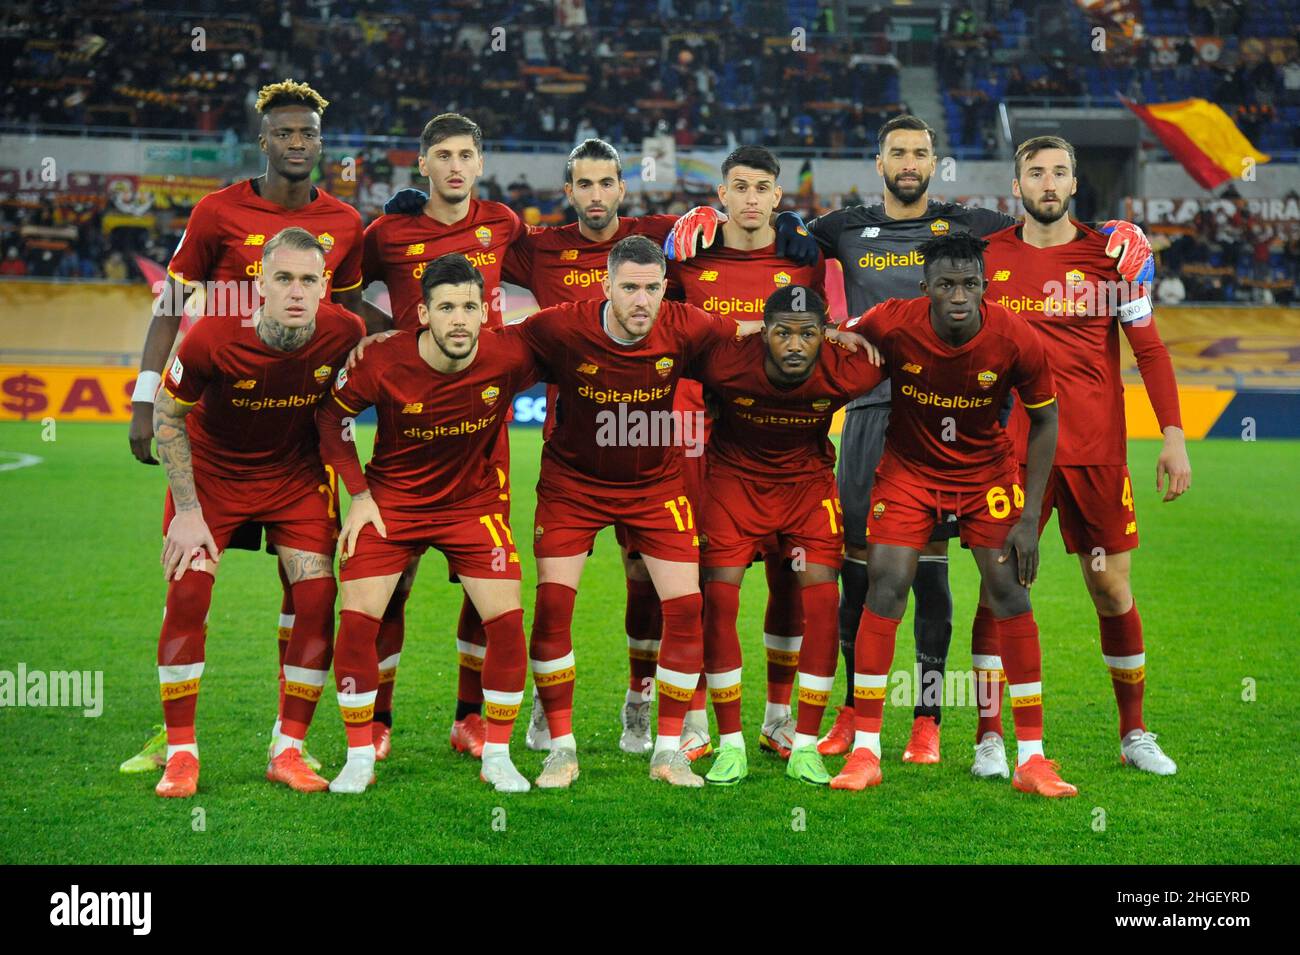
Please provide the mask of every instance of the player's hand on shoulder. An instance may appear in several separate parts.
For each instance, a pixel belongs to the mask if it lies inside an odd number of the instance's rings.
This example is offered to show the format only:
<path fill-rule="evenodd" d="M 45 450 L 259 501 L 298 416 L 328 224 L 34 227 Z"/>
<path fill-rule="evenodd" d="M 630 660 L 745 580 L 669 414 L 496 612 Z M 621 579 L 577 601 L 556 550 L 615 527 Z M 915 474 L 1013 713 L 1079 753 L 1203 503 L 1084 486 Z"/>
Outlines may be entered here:
<path fill-rule="evenodd" d="M 801 266 L 814 266 L 820 257 L 818 242 L 810 233 L 802 219 L 795 211 L 785 211 L 777 216 L 775 224 L 776 233 L 775 250 L 777 255 L 790 260 Z"/>
<path fill-rule="evenodd" d="M 353 496 L 340 530 L 338 548 L 340 555 L 345 558 L 350 558 L 354 552 L 357 538 L 364 527 L 368 524 L 374 525 L 380 536 L 387 539 L 386 528 L 377 505 L 368 490 Z"/>
<path fill-rule="evenodd" d="M 219 561 L 220 554 L 200 509 L 190 509 L 177 512 L 168 526 L 161 558 L 166 580 L 180 580 L 188 569 L 201 570 L 205 554 L 214 562 Z"/>
<path fill-rule="evenodd" d="M 371 344 L 383 341 L 398 333 L 396 328 L 363 337 L 348 355 L 346 363 L 347 370 L 353 370 L 357 362 L 362 359 L 365 348 Z"/>
<path fill-rule="evenodd" d="M 133 402 L 131 420 L 129 430 L 129 441 L 132 452 L 139 462 L 149 465 L 158 465 L 159 461 L 152 455 L 152 441 L 154 436 L 153 421 L 154 405 L 148 402 Z"/>
<path fill-rule="evenodd" d="M 407 188 L 398 191 L 385 202 L 383 209 L 384 214 L 414 215 L 421 213 L 428 199 L 428 195 L 419 189 Z"/>
<path fill-rule="evenodd" d="M 1010 530 L 1003 544 L 998 561 L 1002 563 L 1009 559 L 1013 551 L 1016 553 L 1018 578 L 1023 587 L 1029 588 L 1036 580 L 1039 564 L 1039 545 L 1038 522 L 1037 517 L 1023 516 Z"/>
<path fill-rule="evenodd" d="M 879 350 L 860 334 L 832 326 L 827 326 L 823 336 L 835 345 L 845 348 L 852 353 L 864 352 L 869 362 L 876 367 L 883 365 L 883 358 Z"/>
<path fill-rule="evenodd" d="M 710 247 L 715 240 L 719 227 L 729 219 L 720 211 L 708 206 L 692 208 L 680 217 L 669 232 L 663 244 L 664 255 L 671 261 L 684 261 L 694 257 L 699 249 Z"/>
<path fill-rule="evenodd" d="M 1191 487 L 1191 468 L 1184 437 L 1181 432 L 1176 431 L 1166 435 L 1164 443 L 1156 464 L 1156 492 L 1164 492 L 1163 503 L 1175 500 Z"/>

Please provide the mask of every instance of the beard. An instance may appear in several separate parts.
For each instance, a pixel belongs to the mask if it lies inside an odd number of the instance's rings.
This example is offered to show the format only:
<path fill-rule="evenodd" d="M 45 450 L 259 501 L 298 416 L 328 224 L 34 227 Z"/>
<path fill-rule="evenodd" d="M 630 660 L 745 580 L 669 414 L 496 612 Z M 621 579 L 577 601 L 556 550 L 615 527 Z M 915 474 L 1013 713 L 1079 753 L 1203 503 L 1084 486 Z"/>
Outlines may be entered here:
<path fill-rule="evenodd" d="M 1057 197 L 1057 204 L 1055 208 L 1048 210 L 1036 202 L 1032 202 L 1022 195 L 1022 202 L 1027 214 L 1041 224 L 1048 225 L 1058 221 L 1069 212 L 1071 196 Z"/>
<path fill-rule="evenodd" d="M 442 354 L 450 360 L 460 360 L 466 358 L 473 350 L 477 343 L 478 335 L 471 333 L 468 339 L 453 342 L 447 337 L 440 336 L 431 330 L 432 341 Z"/>
<path fill-rule="evenodd" d="M 616 220 L 618 216 L 618 209 L 615 207 L 611 209 L 606 208 L 602 217 L 598 219 L 590 218 L 585 209 L 581 210 L 575 210 L 582 225 L 594 232 L 598 232 L 607 227 L 611 222 Z"/>
<path fill-rule="evenodd" d="M 909 205 L 925 195 L 928 189 L 929 177 L 918 173 L 918 179 L 916 183 L 910 183 L 900 186 L 896 177 L 892 180 L 885 176 L 884 182 L 886 189 L 897 199 L 901 202 Z"/>

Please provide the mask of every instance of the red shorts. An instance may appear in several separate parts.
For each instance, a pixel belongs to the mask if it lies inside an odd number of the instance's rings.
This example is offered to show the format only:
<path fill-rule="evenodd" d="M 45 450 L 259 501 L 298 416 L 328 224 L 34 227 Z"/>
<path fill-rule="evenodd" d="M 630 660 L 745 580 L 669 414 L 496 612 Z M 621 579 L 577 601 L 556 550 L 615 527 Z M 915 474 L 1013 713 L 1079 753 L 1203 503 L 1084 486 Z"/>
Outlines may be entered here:
<path fill-rule="evenodd" d="M 1053 466 L 1044 494 L 1040 533 L 1055 507 L 1060 530 L 1067 554 L 1092 553 L 1099 548 L 1106 553 L 1122 553 L 1138 547 L 1138 535 L 1130 475 L 1126 465 L 1098 465 L 1094 466 Z"/>
<path fill-rule="evenodd" d="M 496 470 L 500 488 L 499 499 L 502 503 L 507 521 L 509 516 L 510 489 L 509 485 L 510 465 L 510 453 L 508 427 L 502 427 L 495 443 L 489 453 L 489 461 Z"/>
<path fill-rule="evenodd" d="M 688 501 L 690 501 L 695 513 L 699 513 L 703 499 L 706 471 L 704 454 L 682 457 L 682 479 Z M 622 549 L 628 550 L 633 557 L 639 556 L 639 549 L 629 544 L 629 532 L 622 522 L 614 524 L 616 541 Z"/>
<path fill-rule="evenodd" d="M 698 563 L 699 545 L 693 510 L 681 484 L 668 484 L 641 497 L 609 497 L 586 494 L 580 496 L 538 483 L 534 534 L 534 553 L 537 558 L 570 556 L 591 552 L 597 532 L 613 524 L 617 533 L 622 530 L 620 544 L 632 551 L 666 561 Z"/>
<path fill-rule="evenodd" d="M 344 581 L 402 573 L 413 558 L 418 557 L 432 546 L 446 556 L 451 574 L 457 577 L 516 580 L 521 578 L 519 558 L 505 508 L 488 505 L 478 510 L 448 508 L 421 519 L 384 516 L 387 538 L 381 537 L 373 525 L 367 524 L 358 536 L 352 556 L 340 562 L 340 579 Z"/>
<path fill-rule="evenodd" d="M 981 489 L 957 492 L 934 490 L 900 476 L 877 471 L 867 521 L 867 543 L 903 546 L 920 550 L 930 541 L 936 526 L 956 516 L 961 542 L 968 547 L 1001 548 L 1007 534 L 1019 519 L 1024 503 L 1023 487 L 1014 473 Z"/>
<path fill-rule="evenodd" d="M 829 471 L 823 476 L 798 482 L 755 482 L 715 471 L 711 475 L 702 507 L 700 526 L 702 538 L 701 565 L 708 567 L 747 566 L 757 553 L 774 553 L 784 557 L 839 568 L 843 558 L 843 526 L 834 473 Z"/>
<path fill-rule="evenodd" d="M 245 523 L 256 522 L 264 527 L 268 545 L 283 546 L 313 553 L 333 555 L 339 529 L 337 484 L 333 473 L 323 470 L 316 476 L 300 474 L 277 480 L 226 480 L 199 473 L 195 474 L 195 488 L 204 519 L 219 550 L 224 553 L 234 533 Z M 164 537 L 176 512 L 170 487 L 166 493 L 163 524 Z"/>

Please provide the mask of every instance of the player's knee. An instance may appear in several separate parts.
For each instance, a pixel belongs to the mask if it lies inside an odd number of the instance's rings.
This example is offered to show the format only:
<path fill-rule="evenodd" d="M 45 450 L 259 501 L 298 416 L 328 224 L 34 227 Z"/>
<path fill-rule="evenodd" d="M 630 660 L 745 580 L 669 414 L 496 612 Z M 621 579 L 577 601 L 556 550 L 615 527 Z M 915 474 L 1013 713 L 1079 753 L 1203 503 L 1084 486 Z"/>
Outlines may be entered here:
<path fill-rule="evenodd" d="M 1121 578 L 1099 580 L 1095 577 L 1090 583 L 1089 590 L 1097 612 L 1103 616 L 1117 616 L 1127 612 L 1133 601 L 1131 590 L 1128 581 Z"/>
<path fill-rule="evenodd" d="M 999 582 L 986 585 L 988 601 L 988 605 L 995 618 L 1002 619 L 1023 614 L 1030 611 L 1031 607 L 1028 590 L 1015 582 Z"/>

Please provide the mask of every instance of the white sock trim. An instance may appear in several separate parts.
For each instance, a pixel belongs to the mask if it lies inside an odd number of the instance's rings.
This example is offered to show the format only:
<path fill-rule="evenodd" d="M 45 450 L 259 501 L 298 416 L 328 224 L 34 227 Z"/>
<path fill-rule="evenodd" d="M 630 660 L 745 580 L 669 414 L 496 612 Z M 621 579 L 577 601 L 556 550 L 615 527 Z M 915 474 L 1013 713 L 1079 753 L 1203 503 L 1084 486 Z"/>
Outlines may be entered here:
<path fill-rule="evenodd" d="M 768 649 L 786 652 L 798 652 L 801 648 L 803 636 L 784 636 L 769 634 L 764 632 L 764 645 Z"/>
<path fill-rule="evenodd" d="M 560 671 L 575 666 L 575 660 L 574 653 L 570 652 L 558 658 L 547 660 L 530 659 L 530 665 L 534 674 L 547 674 Z"/>
<path fill-rule="evenodd" d="M 706 673 L 706 684 L 709 689 L 720 689 L 729 688 L 742 682 L 742 668 L 737 668 L 732 670 L 718 673 Z"/>

